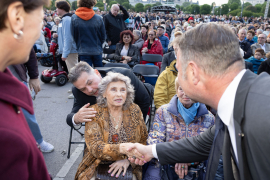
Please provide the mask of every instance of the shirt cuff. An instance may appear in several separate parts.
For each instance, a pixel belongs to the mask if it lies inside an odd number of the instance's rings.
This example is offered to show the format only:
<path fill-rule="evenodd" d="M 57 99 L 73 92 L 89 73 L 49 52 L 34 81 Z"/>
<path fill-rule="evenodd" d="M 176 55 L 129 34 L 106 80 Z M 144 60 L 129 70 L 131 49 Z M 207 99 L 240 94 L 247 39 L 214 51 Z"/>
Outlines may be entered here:
<path fill-rule="evenodd" d="M 158 160 L 158 158 L 156 148 L 156 144 L 153 144 L 152 147 L 152 153 L 154 157 Z"/>
<path fill-rule="evenodd" d="M 74 121 L 74 119 L 75 113 L 72 118 L 72 122 L 74 127 L 74 129 L 80 129 L 81 127 L 81 122 L 80 124 L 76 124 Z"/>

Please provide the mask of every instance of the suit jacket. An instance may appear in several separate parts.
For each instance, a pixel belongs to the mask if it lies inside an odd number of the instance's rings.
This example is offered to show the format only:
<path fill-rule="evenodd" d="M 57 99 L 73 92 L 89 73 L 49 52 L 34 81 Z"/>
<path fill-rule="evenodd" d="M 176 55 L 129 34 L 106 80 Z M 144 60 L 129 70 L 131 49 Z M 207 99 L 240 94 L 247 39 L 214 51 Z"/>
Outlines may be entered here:
<path fill-rule="evenodd" d="M 133 45 L 130 45 L 128 51 L 127 56 L 130 56 L 132 58 L 130 62 L 127 63 L 131 66 L 133 66 L 139 63 L 140 59 L 139 60 L 140 55 L 139 57 L 139 51 L 137 47 Z M 123 61 L 122 57 L 121 52 L 124 46 L 125 45 L 121 43 L 117 43 L 116 45 L 116 49 L 114 55 L 113 54 L 113 59 L 117 61 Z"/>
<path fill-rule="evenodd" d="M 257 43 L 256 43 L 252 45 L 251 46 L 251 47 L 253 55 L 255 54 L 255 50 L 262 47 L 261 46 L 261 45 Z M 269 51 L 270 53 L 270 44 L 266 43 L 265 44 L 265 53 L 266 55 Z"/>
<path fill-rule="evenodd" d="M 134 87 L 135 93 L 134 103 L 136 103 L 140 108 L 143 114 L 144 120 L 146 116 L 147 115 L 150 104 L 150 97 L 143 83 L 135 76 L 131 70 L 125 68 L 103 67 L 99 67 L 101 68 L 97 68 L 102 76 L 102 77 L 106 76 L 107 72 L 111 71 L 123 74 L 131 79 L 131 83 Z M 72 87 L 72 92 L 74 96 L 74 102 L 73 107 L 70 114 L 67 115 L 66 121 L 69 126 L 73 127 L 72 118 L 74 114 L 78 112 L 80 108 L 84 106 L 85 104 L 90 103 L 90 105 L 92 105 L 96 104 L 96 97 L 94 96 L 89 96 L 85 94 L 79 90 L 75 87 Z"/>
<path fill-rule="evenodd" d="M 250 44 L 245 40 L 243 42 L 239 42 L 240 47 L 244 52 L 244 59 L 247 59 L 252 56 L 252 52 Z"/>
<path fill-rule="evenodd" d="M 234 119 L 235 129 L 238 160 L 238 170 L 239 177 L 235 178 L 243 180 L 255 179 L 253 180 L 262 179 L 268 179 L 270 175 L 269 167 L 270 163 L 270 158 L 269 154 L 270 150 L 270 144 L 269 129 L 270 123 L 269 119 L 270 113 L 269 111 L 270 107 L 269 100 L 270 102 L 270 91 L 269 93 L 270 83 L 264 83 L 270 81 L 270 77 L 267 73 L 263 73 L 258 76 L 255 74 L 247 70 L 241 80 L 236 93 L 234 109 Z M 160 160 L 161 164 L 166 164 L 192 162 L 196 162 L 204 160 L 208 158 L 215 133 L 215 126 L 214 126 L 199 136 L 166 143 L 157 144 L 156 148 L 159 160 Z M 231 161 L 232 155 L 230 137 L 227 130 L 225 133 L 223 148 L 222 152 L 224 165 L 224 174 L 225 180 L 230 180 L 234 179 L 233 168 Z M 180 153 L 184 155 L 179 155 Z"/>

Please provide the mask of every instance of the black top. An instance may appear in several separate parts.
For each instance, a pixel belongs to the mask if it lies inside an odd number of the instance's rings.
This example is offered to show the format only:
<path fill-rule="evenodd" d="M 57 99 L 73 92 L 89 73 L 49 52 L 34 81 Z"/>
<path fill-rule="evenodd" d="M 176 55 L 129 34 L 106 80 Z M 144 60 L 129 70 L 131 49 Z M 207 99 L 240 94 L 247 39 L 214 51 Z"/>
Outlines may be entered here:
<path fill-rule="evenodd" d="M 151 49 L 152 44 L 150 44 L 150 39 L 148 42 L 148 49 Z"/>

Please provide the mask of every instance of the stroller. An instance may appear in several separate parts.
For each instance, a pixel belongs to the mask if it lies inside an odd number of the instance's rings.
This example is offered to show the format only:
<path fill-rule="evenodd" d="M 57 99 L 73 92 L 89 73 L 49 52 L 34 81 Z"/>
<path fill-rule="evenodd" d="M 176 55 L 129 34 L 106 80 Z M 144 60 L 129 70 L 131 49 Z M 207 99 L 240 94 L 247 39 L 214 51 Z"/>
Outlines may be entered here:
<path fill-rule="evenodd" d="M 68 73 L 67 68 L 65 62 L 61 60 L 61 55 L 57 54 L 56 52 L 58 48 L 58 45 L 56 40 L 54 38 L 51 42 L 50 47 L 50 52 L 48 55 L 46 54 L 41 55 L 41 57 L 40 62 L 42 66 L 51 67 L 51 66 L 54 68 L 50 69 L 47 69 L 43 71 L 40 77 L 41 81 L 45 83 L 49 83 L 55 76 L 55 81 L 58 86 L 62 86 L 66 84 L 68 80 Z M 37 55 L 38 57 L 38 52 Z"/>

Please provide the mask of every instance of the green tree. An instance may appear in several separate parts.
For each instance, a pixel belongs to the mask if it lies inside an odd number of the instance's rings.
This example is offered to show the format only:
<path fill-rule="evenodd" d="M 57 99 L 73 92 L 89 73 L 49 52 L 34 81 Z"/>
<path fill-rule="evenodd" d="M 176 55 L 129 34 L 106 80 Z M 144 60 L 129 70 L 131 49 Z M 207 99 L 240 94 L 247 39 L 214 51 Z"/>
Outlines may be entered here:
<path fill-rule="evenodd" d="M 229 8 L 228 4 L 223 4 L 222 7 L 221 14 L 223 15 L 224 14 L 228 14 L 229 10 Z"/>
<path fill-rule="evenodd" d="M 214 10 L 214 15 L 220 15 L 220 7 L 216 8 Z"/>
<path fill-rule="evenodd" d="M 257 11 L 256 7 L 255 7 L 251 5 L 251 6 L 246 7 L 244 10 L 253 12 L 257 12 Z"/>
<path fill-rule="evenodd" d="M 200 6 L 200 13 L 203 14 L 210 14 L 211 12 L 211 6 L 207 4 L 203 4 L 205 5 Z"/>
<path fill-rule="evenodd" d="M 100 1 L 96 3 L 98 4 L 94 5 L 97 7 L 104 7 L 104 6 L 103 2 Z"/>
<path fill-rule="evenodd" d="M 190 4 L 190 2 L 185 2 L 181 5 L 185 8 L 188 7 Z"/>
<path fill-rule="evenodd" d="M 249 6 L 252 5 L 251 3 L 247 2 L 245 2 L 243 8 L 244 9 Z"/>
<path fill-rule="evenodd" d="M 130 4 L 130 8 L 131 12 L 134 12 L 135 11 L 135 7 L 134 6 Z"/>
<path fill-rule="evenodd" d="M 237 10 L 230 11 L 230 13 L 229 14 L 233 16 L 235 16 L 240 12 L 241 14 L 241 9 L 235 9 Z"/>
<path fill-rule="evenodd" d="M 138 12 L 143 12 L 144 10 L 144 5 L 141 3 L 137 3 L 135 6 L 135 11 Z"/>
<path fill-rule="evenodd" d="M 186 8 L 185 6 L 184 12 L 189 14 L 192 13 L 192 11 L 191 13 L 192 9 L 191 6 L 187 6 Z"/>
<path fill-rule="evenodd" d="M 178 3 L 175 7 L 177 9 L 181 9 L 181 7 Z"/>
<path fill-rule="evenodd" d="M 146 13 L 149 8 L 151 9 L 152 5 L 151 4 L 147 4 L 144 6 L 144 10 Z"/>
<path fill-rule="evenodd" d="M 200 6 L 195 4 L 192 4 L 191 7 L 191 13 L 194 14 L 199 14 L 200 12 Z"/>
<path fill-rule="evenodd" d="M 262 6 L 262 4 L 256 4 L 255 6 L 257 10 L 256 12 L 258 13 L 261 12 Z"/>
<path fill-rule="evenodd" d="M 130 6 L 129 2 L 125 2 L 121 4 L 123 5 L 122 6 L 126 8 L 126 9 L 130 9 Z"/>
<path fill-rule="evenodd" d="M 231 12 L 232 11 L 238 9 L 238 6 L 240 6 L 236 3 L 234 3 L 230 5 Z"/>
<path fill-rule="evenodd" d="M 77 5 L 77 1 L 73 1 L 71 5 L 71 9 L 74 10 L 76 10 L 78 8 Z"/>
<path fill-rule="evenodd" d="M 253 16 L 256 17 L 264 16 L 264 13 L 253 13 Z"/>
<path fill-rule="evenodd" d="M 117 2 L 116 1 L 111 1 L 109 4 L 110 8 L 113 4 L 117 4 Z"/>
<path fill-rule="evenodd" d="M 239 0 L 228 0 L 228 4 L 229 6 L 234 3 L 237 3 L 239 7 L 241 5 L 241 1 Z"/>
<path fill-rule="evenodd" d="M 253 12 L 247 10 L 243 10 L 242 14 L 243 18 L 245 16 L 249 17 L 253 16 Z M 237 13 L 237 16 L 241 16 L 241 11 Z"/>

